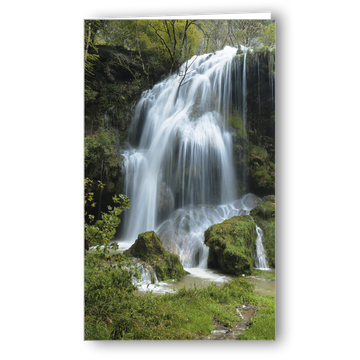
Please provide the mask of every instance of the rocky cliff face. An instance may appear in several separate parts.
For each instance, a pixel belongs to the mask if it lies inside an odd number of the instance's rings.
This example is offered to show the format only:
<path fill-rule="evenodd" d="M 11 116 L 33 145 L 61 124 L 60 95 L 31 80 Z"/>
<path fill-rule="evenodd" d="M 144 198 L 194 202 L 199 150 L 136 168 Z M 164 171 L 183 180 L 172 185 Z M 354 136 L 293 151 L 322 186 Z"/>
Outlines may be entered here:
<path fill-rule="evenodd" d="M 245 60 L 245 53 L 239 51 L 237 56 L 233 59 L 232 94 L 233 102 L 232 113 L 229 119 L 229 125 L 234 129 L 233 156 L 237 174 L 238 188 L 238 193 L 251 192 L 261 196 L 275 193 L 275 49 L 264 48 L 247 51 Z M 246 78 L 244 78 L 244 62 L 246 71 Z"/>

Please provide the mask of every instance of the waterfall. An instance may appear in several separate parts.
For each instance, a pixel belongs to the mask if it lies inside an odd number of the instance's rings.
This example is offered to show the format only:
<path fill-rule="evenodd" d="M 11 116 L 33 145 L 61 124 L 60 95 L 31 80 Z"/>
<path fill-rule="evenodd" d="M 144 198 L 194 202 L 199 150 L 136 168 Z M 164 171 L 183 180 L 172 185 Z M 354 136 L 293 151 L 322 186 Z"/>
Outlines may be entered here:
<path fill-rule="evenodd" d="M 242 93 L 243 99 L 242 97 L 243 105 L 243 121 L 245 129 L 246 129 L 246 93 L 247 89 L 246 78 L 246 60 L 247 50 L 245 50 L 243 68 L 243 74 L 242 89 Z"/>
<path fill-rule="evenodd" d="M 243 47 L 244 55 L 243 71 L 242 82 L 242 108 L 243 112 L 242 117 L 244 129 L 246 130 L 246 113 L 247 109 L 246 98 L 247 89 L 246 74 L 246 61 L 247 49 Z M 243 183 L 246 184 L 247 182 L 247 176 L 245 166 L 243 166 L 242 177 Z M 242 155 L 242 156 L 244 164 L 246 163 L 247 159 L 247 153 L 243 150 Z"/>
<path fill-rule="evenodd" d="M 233 111 L 233 98 L 232 74 L 236 65 L 232 62 L 238 50 L 228 46 L 214 54 L 195 56 L 180 68 L 179 75 L 175 74 L 170 76 L 143 93 L 136 106 L 129 132 L 130 146 L 122 152 L 123 159 L 123 191 L 130 199 L 131 208 L 124 213 L 121 241 L 134 242 L 139 234 L 146 231 L 153 230 L 157 233 L 166 249 L 179 255 L 184 267 L 207 267 L 208 248 L 204 244 L 204 231 L 210 226 L 232 217 L 246 215 L 261 199 L 250 193 L 237 200 L 236 181 L 233 158 L 233 130 L 230 126 L 229 119 Z M 247 95 L 247 73 L 246 66 L 247 48 L 242 48 L 244 53 L 242 69 L 239 73 L 240 79 L 238 103 L 241 107 L 242 121 L 246 131 Z M 246 154 L 244 150 L 240 155 L 246 165 Z M 241 177 L 246 180 L 246 174 L 244 169 Z"/>
<path fill-rule="evenodd" d="M 123 153 L 124 158 L 125 188 L 131 202 L 131 207 L 124 220 L 123 238 L 135 240 L 139 233 L 153 229 L 175 209 L 192 204 L 216 204 L 229 202 L 235 198 L 235 177 L 232 158 L 232 135 L 225 125 L 231 104 L 231 60 L 236 54 L 237 48 L 226 47 L 225 49 L 214 54 L 201 55 L 189 60 L 191 66 L 180 88 L 178 87 L 182 77 L 174 74 L 144 93 L 135 110 L 135 116 L 131 125 L 130 138 L 134 141 L 138 140 L 138 147 Z M 185 73 L 185 64 L 180 68 L 180 73 Z"/>
<path fill-rule="evenodd" d="M 268 270 L 269 270 L 269 267 L 266 258 L 265 250 L 262 243 L 262 239 L 263 233 L 261 229 L 257 226 L 256 227 L 257 236 L 256 243 L 256 247 L 255 262 L 255 266 L 257 269 Z"/>

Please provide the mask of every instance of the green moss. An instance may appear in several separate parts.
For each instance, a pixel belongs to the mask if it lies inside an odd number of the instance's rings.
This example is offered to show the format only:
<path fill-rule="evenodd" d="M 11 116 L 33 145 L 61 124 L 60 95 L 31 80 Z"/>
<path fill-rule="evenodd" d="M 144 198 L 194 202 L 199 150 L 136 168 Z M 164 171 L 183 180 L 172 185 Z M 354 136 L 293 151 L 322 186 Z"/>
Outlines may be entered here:
<path fill-rule="evenodd" d="M 252 276 L 259 278 L 261 278 L 269 280 L 275 280 L 275 272 L 263 271 L 264 270 L 254 269 L 251 275 Z"/>
<path fill-rule="evenodd" d="M 267 192 L 267 193 L 275 191 L 275 164 L 271 161 L 271 157 L 268 153 L 266 149 L 255 145 L 250 143 L 248 155 L 248 164 L 249 162 L 248 171 L 249 175 L 251 184 L 251 190 L 256 193 L 262 194 Z"/>
<path fill-rule="evenodd" d="M 162 281 L 170 279 L 180 279 L 187 274 L 182 265 L 179 256 L 165 250 L 158 235 L 154 231 L 150 231 L 138 235 L 138 238 L 130 248 L 123 253 L 127 256 L 139 258 L 141 260 L 152 266 L 155 270 L 158 280 Z"/>
<path fill-rule="evenodd" d="M 251 211 L 251 215 L 257 217 L 259 217 L 265 220 L 267 220 L 271 219 L 275 217 L 275 202 L 273 201 L 266 201 L 259 204 L 252 210 Z"/>
<path fill-rule="evenodd" d="M 144 261 L 149 262 L 153 262 L 157 257 L 165 254 L 165 250 L 162 245 L 160 239 L 155 232 L 149 231 L 138 235 L 138 239 L 135 242 L 129 249 L 124 252 L 125 255 L 130 255 L 138 258 Z"/>
<path fill-rule="evenodd" d="M 236 133 L 236 137 L 242 139 L 246 139 L 247 136 L 245 127 L 243 121 L 241 117 L 236 109 L 234 109 L 233 113 L 229 118 L 229 125 L 234 129 Z"/>
<path fill-rule="evenodd" d="M 223 222 L 212 226 L 205 231 L 205 244 L 210 247 L 209 252 L 208 263 L 209 267 L 220 267 L 224 272 L 237 275 L 246 274 L 250 275 L 253 268 L 253 264 L 254 260 L 253 256 L 254 252 L 256 237 L 256 228 L 255 223 L 249 215 L 244 217 L 234 217 Z"/>

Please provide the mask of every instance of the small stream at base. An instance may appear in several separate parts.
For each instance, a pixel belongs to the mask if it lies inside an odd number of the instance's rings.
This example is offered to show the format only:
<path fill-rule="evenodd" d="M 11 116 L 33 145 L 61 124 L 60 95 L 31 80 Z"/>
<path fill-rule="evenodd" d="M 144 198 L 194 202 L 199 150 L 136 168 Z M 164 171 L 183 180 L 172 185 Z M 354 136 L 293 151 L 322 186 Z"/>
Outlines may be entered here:
<path fill-rule="evenodd" d="M 232 281 L 233 277 L 218 270 L 206 268 L 198 268 L 200 267 L 189 268 L 183 267 L 189 274 L 183 276 L 181 280 L 173 280 L 161 281 L 155 284 L 150 283 L 145 275 L 144 280 L 139 283 L 137 293 L 143 293 L 150 290 L 155 295 L 164 294 L 168 292 L 174 292 L 185 286 L 186 289 L 196 286 L 197 287 L 207 287 L 213 282 L 219 285 L 223 283 Z M 244 278 L 255 285 L 254 292 L 260 295 L 268 295 L 275 296 L 275 281 L 252 276 Z M 118 242 L 119 248 L 117 251 L 110 251 L 110 253 L 122 252 L 131 246 L 132 242 L 126 242 L 122 241 Z M 276 269 L 266 269 L 267 272 L 274 273 Z"/>
<path fill-rule="evenodd" d="M 224 283 L 232 281 L 232 277 L 215 270 L 198 268 L 184 268 L 189 274 L 185 276 L 180 280 L 172 280 L 159 282 L 158 284 L 142 284 L 138 287 L 140 292 L 152 290 L 154 294 L 163 294 L 169 292 L 174 292 L 184 287 L 187 289 L 195 286 L 201 288 L 207 287 L 213 282 L 220 285 Z"/>
<path fill-rule="evenodd" d="M 275 296 L 275 280 L 271 280 L 255 277 L 248 277 L 245 279 L 254 284 L 254 292 L 260 295 L 268 295 Z M 268 272 L 274 272 L 273 268 Z"/>
<path fill-rule="evenodd" d="M 192 268 L 184 268 L 189 274 L 185 276 L 180 280 L 174 280 L 158 282 L 157 284 L 151 284 L 144 281 L 139 284 L 138 290 L 140 293 L 148 291 L 151 291 L 155 294 L 161 294 L 174 292 L 184 287 L 187 289 L 195 286 L 199 288 L 204 288 L 208 286 L 212 283 L 215 283 L 220 286 L 225 283 L 232 281 L 233 277 L 212 269 Z M 268 295 L 275 296 L 275 280 L 271 280 L 255 277 L 245 277 L 245 279 L 254 284 L 254 292 L 260 295 Z M 274 270 L 270 270 L 272 273 Z"/>
<path fill-rule="evenodd" d="M 184 287 L 187 289 L 195 286 L 199 288 L 204 288 L 208 286 L 212 283 L 215 283 L 220 286 L 225 283 L 232 281 L 233 277 L 223 273 L 221 271 L 207 268 L 201 268 L 198 267 L 194 268 L 183 268 L 189 273 L 180 280 L 173 280 L 157 282 L 156 284 L 151 283 L 150 277 L 145 274 L 143 276 L 142 281 L 138 282 L 138 292 L 143 293 L 151 290 L 154 294 L 163 294 L 176 291 Z M 254 284 L 254 292 L 260 295 L 268 295 L 275 296 L 275 281 L 257 277 L 250 276 L 244 278 Z M 117 242 L 120 246 L 118 251 L 122 252 L 131 246 L 131 243 L 121 242 Z M 267 272 L 274 273 L 275 269 L 266 269 Z"/>

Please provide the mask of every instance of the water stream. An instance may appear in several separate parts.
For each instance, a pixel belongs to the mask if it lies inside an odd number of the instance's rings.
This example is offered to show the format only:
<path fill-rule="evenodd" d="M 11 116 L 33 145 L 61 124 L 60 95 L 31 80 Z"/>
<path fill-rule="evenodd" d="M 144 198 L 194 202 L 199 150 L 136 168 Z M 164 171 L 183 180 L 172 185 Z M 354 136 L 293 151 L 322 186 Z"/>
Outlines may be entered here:
<path fill-rule="evenodd" d="M 219 285 L 219 286 L 227 282 L 231 282 L 233 278 L 231 276 L 224 274 L 220 271 L 211 269 L 193 268 L 186 268 L 184 269 L 190 273 L 179 280 L 173 280 L 158 282 L 151 282 L 151 273 L 143 274 L 141 280 L 137 283 L 139 292 L 151 291 L 155 294 L 161 294 L 174 292 L 184 287 L 187 288 L 192 288 L 195 286 L 199 288 L 203 288 L 208 286 L 212 283 Z M 254 284 L 254 292 L 263 295 L 268 295 L 275 296 L 275 280 L 271 280 L 263 278 L 249 276 L 244 278 L 253 284 Z M 269 272 L 273 272 L 275 270 L 269 270 Z"/>
<path fill-rule="evenodd" d="M 257 237 L 256 242 L 255 264 L 255 268 L 262 270 L 270 270 L 266 258 L 266 253 L 262 241 L 263 232 L 260 227 L 256 226 Z"/>

